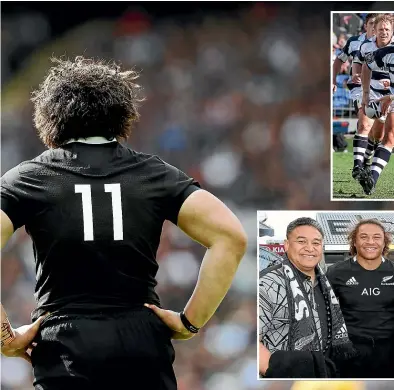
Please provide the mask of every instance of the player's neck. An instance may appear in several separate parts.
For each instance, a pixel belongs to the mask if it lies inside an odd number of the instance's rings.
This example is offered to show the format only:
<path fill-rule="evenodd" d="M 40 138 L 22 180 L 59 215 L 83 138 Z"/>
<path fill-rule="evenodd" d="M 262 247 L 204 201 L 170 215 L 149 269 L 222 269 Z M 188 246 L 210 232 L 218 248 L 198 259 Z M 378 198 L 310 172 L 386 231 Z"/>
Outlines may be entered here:
<path fill-rule="evenodd" d="M 380 48 L 387 46 L 389 44 L 386 44 L 386 45 L 381 42 L 380 43 L 377 39 L 376 41 L 376 45 L 379 49 Z"/>
<path fill-rule="evenodd" d="M 356 259 L 360 266 L 367 270 L 374 270 L 378 268 L 381 264 L 382 263 L 382 259 L 380 255 L 379 258 L 378 258 L 370 260 L 371 259 L 366 259 L 359 255 L 357 255 Z"/>
<path fill-rule="evenodd" d="M 366 33 L 366 37 L 367 39 L 371 39 L 374 35 L 375 34 L 368 35 L 368 33 Z"/>
<path fill-rule="evenodd" d="M 298 267 L 293 263 L 294 266 L 302 273 L 310 277 L 312 281 L 313 284 L 316 277 L 316 275 L 315 268 L 311 269 L 302 269 L 299 267 Z"/>

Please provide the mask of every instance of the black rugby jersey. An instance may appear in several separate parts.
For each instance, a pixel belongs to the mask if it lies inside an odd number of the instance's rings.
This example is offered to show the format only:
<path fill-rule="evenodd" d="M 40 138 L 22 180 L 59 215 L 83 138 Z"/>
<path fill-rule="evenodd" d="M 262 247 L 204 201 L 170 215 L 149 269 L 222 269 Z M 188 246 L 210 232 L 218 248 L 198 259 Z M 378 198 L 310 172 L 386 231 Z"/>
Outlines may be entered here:
<path fill-rule="evenodd" d="M 134 151 L 114 141 L 98 144 L 71 142 L 59 148 L 48 150 L 32 160 L 24 162 L 7 172 L 1 179 L 1 208 L 8 215 L 16 229 L 24 225 L 33 242 L 33 247 L 36 264 L 36 292 L 37 308 L 33 314 L 33 319 L 45 312 L 62 309 L 73 310 L 94 310 L 131 307 L 147 302 L 161 305 L 155 290 L 158 266 L 156 256 L 164 221 L 169 220 L 176 224 L 178 213 L 183 202 L 191 193 L 199 188 L 199 184 L 180 170 L 162 161 L 159 157 Z"/>
<path fill-rule="evenodd" d="M 353 258 L 336 263 L 328 268 L 327 276 L 340 303 L 350 338 L 353 336 L 372 338 L 376 340 L 381 339 L 386 339 L 394 336 L 394 263 L 389 260 L 385 259 L 377 269 L 373 270 L 366 270 Z"/>

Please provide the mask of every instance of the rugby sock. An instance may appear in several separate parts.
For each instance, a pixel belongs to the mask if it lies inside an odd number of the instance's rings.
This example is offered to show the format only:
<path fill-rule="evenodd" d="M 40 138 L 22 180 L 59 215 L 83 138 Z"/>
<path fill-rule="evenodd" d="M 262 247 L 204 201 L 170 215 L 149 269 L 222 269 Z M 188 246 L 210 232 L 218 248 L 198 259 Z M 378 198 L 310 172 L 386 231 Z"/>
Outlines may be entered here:
<path fill-rule="evenodd" d="M 373 159 L 373 161 L 371 167 L 371 172 L 374 182 L 376 183 L 380 175 L 384 168 L 388 163 L 393 149 L 388 147 L 381 145 L 376 149 Z"/>
<path fill-rule="evenodd" d="M 368 138 L 368 141 L 367 148 L 364 155 L 364 161 L 367 162 L 369 161 L 380 143 L 380 141 L 378 141 L 372 140 Z"/>
<path fill-rule="evenodd" d="M 368 137 L 369 136 L 365 135 L 356 134 L 354 137 L 353 142 L 353 149 L 354 167 L 357 166 L 362 166 L 364 161 L 364 155 L 368 145 Z"/>

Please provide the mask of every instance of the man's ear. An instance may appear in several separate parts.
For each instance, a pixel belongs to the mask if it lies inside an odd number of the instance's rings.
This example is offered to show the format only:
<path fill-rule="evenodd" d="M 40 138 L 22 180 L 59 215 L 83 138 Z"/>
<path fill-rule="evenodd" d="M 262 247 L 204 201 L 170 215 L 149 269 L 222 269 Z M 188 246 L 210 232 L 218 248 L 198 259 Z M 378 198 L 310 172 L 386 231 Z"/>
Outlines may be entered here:
<path fill-rule="evenodd" d="M 289 241 L 286 239 L 285 238 L 284 245 L 285 250 L 287 253 L 289 246 Z"/>

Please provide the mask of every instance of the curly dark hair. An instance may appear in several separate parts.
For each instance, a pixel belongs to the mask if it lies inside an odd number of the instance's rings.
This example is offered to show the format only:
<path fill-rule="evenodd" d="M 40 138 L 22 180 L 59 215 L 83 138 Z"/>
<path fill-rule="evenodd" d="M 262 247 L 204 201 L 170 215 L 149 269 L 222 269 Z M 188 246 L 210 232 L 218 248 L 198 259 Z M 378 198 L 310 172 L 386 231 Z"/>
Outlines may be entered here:
<path fill-rule="evenodd" d="M 348 235 L 348 239 L 350 247 L 350 252 L 351 256 L 355 256 L 357 254 L 357 250 L 355 246 L 356 239 L 359 228 L 364 225 L 368 224 L 372 224 L 377 226 L 381 228 L 383 232 L 384 236 L 384 243 L 383 256 L 386 256 L 390 250 L 389 246 L 392 240 L 391 233 L 387 231 L 382 223 L 376 219 L 366 219 L 358 222 L 352 229 Z"/>
<path fill-rule="evenodd" d="M 141 94 L 141 87 L 133 82 L 139 77 L 139 73 L 134 70 L 121 71 L 120 66 L 113 62 L 90 59 L 79 56 L 72 60 L 57 58 L 50 58 L 56 65 L 51 67 L 46 77 L 37 90 L 32 93 L 32 101 L 34 105 L 34 121 L 39 137 L 48 148 L 56 148 L 73 138 L 86 138 L 92 136 L 101 136 L 109 139 L 126 140 L 130 135 L 133 123 L 139 119 L 138 104 L 144 100 Z"/>

